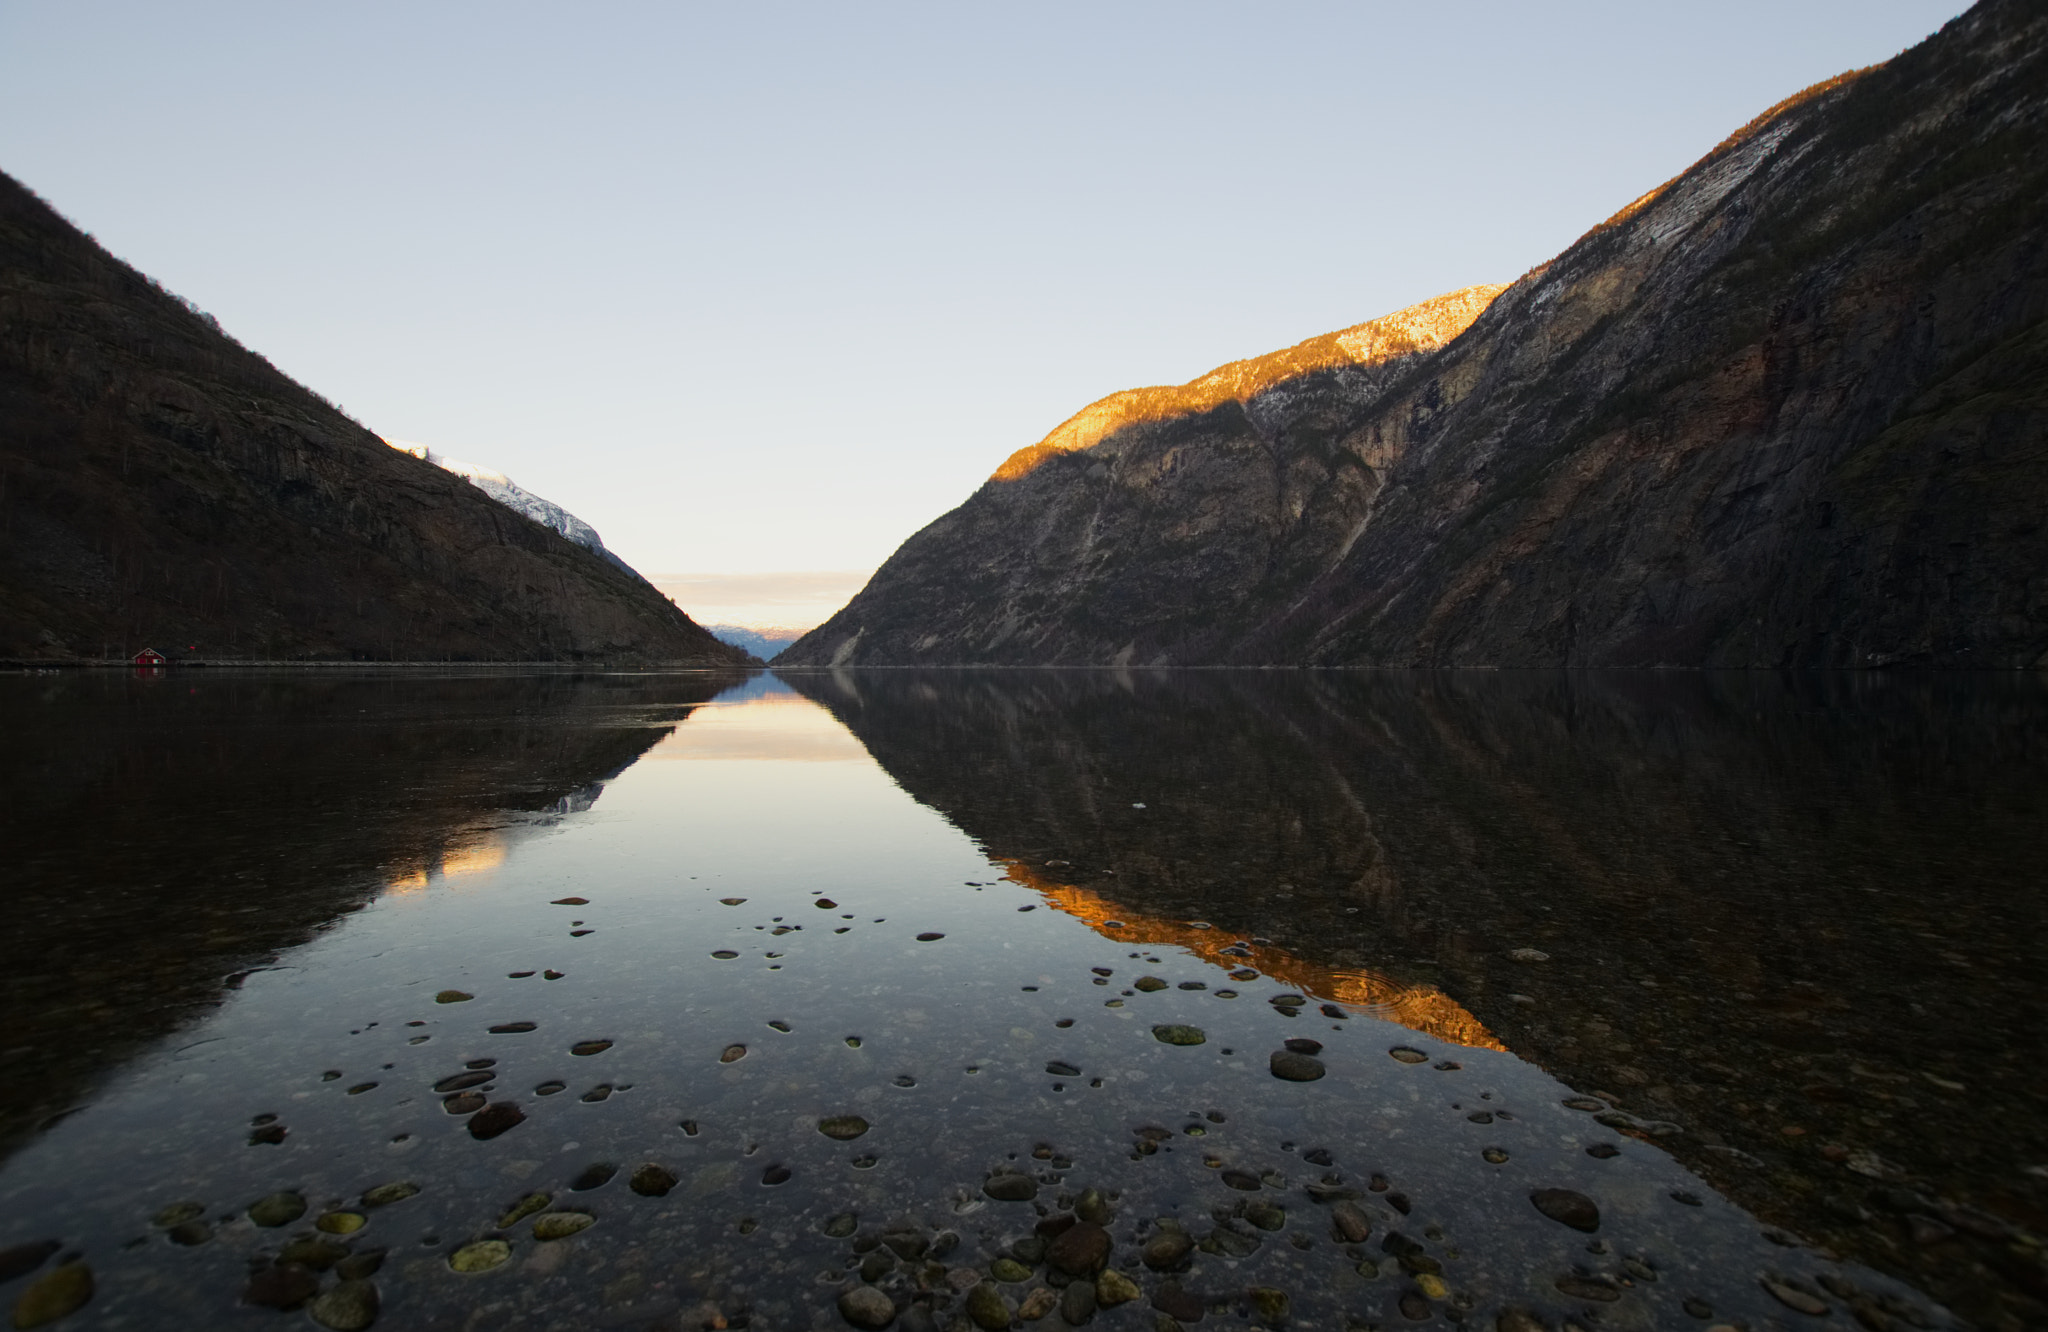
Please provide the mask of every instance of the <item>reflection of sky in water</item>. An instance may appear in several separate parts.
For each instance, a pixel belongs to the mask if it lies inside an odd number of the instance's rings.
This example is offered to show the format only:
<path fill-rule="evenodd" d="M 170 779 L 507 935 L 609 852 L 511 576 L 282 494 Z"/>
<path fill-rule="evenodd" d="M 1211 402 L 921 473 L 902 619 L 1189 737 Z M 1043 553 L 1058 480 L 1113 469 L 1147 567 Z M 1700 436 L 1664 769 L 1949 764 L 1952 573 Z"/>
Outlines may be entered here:
<path fill-rule="evenodd" d="M 0 1172 L 0 1245 L 54 1236 L 83 1249 L 100 1289 L 76 1326 L 205 1326 L 228 1318 L 249 1268 L 301 1229 L 259 1230 L 240 1215 L 250 1201 L 280 1189 L 302 1190 L 316 1213 L 395 1179 L 421 1184 L 420 1196 L 374 1212 L 352 1247 L 390 1250 L 375 1278 L 390 1327 L 486 1315 L 510 1325 L 700 1326 L 710 1309 L 766 1327 L 828 1325 L 854 1253 L 823 1225 L 850 1210 L 868 1227 L 908 1220 L 963 1236 L 948 1266 L 984 1266 L 1070 1192 L 1115 1190 L 1119 1261 L 1160 1215 L 1221 1243 L 1178 1279 L 1223 1306 L 1254 1285 L 1289 1291 L 1300 1326 L 1400 1320 L 1403 1297 L 1489 1325 L 1503 1304 L 1601 1312 L 1603 1327 L 1693 1325 L 1684 1300 L 1751 1321 L 1785 1314 L 1758 1282 L 1772 1273 L 1808 1282 L 1831 1268 L 1813 1253 L 1784 1249 L 1655 1148 L 1560 1104 L 1572 1092 L 1505 1052 L 1455 1046 L 1370 1017 L 1289 1016 L 1266 1001 L 1287 988 L 1265 977 L 1238 983 L 1195 941 L 1118 942 L 1049 884 L 1020 883 L 932 810 L 911 800 L 828 713 L 764 680 L 698 709 L 582 812 L 507 823 L 427 865 L 404 868 L 376 903 L 248 980 L 215 1015 L 132 1066 Z M 577 1238 L 544 1245 L 512 1227 L 513 1261 L 481 1277 L 452 1274 L 446 1256 L 536 1188 L 598 1215 Z M 496 1059 L 488 1099 L 517 1102 L 528 1118 L 500 1138 L 475 1142 L 430 1088 L 476 1059 Z M 1600 1205 L 1597 1237 L 1545 1220 L 1528 1202 L 1536 1188 L 1582 1190 Z M 196 1248 L 168 1244 L 149 1218 L 185 1198 L 204 1203 L 218 1233 Z M 1368 1244 L 1342 1246 L 1307 1185 L 1354 1195 L 1375 1229 Z M 1287 1036 L 1320 1040 L 1329 1076 L 1313 1083 L 1276 1080 L 1267 1061 Z M 999 1165 L 1040 1175 L 1038 1204 L 989 1202 L 979 1187 Z M 961 1305 L 941 1273 L 893 1275 L 899 1300 L 927 1287 L 944 1323 Z M 1402 1272 L 1381 1242 L 1396 1229 L 1425 1247 L 1442 1273 Z M 643 1161 L 667 1166 L 681 1181 L 667 1197 L 636 1197 L 625 1179 Z M 874 1127 L 851 1143 L 821 1136 L 818 1119 L 858 1113 Z M 593 1161 L 625 1167 L 603 1188 L 570 1195 L 565 1185 Z M 1201 1027 L 1205 1044 L 1168 1046 L 1151 1029 L 1167 1022 Z M 1099 1316 L 1102 1326 L 1152 1326 L 1142 1300 Z M 282 1145 L 248 1145 L 253 1122 L 270 1114 L 288 1130 Z M 1283 1206 L 1277 1230 L 1246 1222 L 1246 1201 Z M 1403 1044 L 1430 1055 L 1419 1065 L 1388 1057 Z M 590 1038 L 614 1043 L 589 1058 L 568 1052 Z M 1171 982 L 1156 993 L 1128 989 L 1143 974 Z M 1165 1131 L 1148 1154 L 1138 1129 Z"/>

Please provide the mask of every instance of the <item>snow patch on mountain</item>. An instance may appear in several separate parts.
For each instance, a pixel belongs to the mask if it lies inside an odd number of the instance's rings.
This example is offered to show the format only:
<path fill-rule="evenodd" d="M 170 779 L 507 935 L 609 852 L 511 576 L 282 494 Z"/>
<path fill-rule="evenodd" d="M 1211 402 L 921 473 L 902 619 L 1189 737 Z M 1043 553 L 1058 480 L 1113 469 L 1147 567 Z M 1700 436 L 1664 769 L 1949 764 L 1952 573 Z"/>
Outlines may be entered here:
<path fill-rule="evenodd" d="M 451 458 L 424 445 L 386 438 L 387 444 L 462 477 L 504 506 L 591 550 L 619 568 L 639 575 L 604 546 L 598 532 L 589 524 L 556 504 L 522 488 L 501 472 Z"/>

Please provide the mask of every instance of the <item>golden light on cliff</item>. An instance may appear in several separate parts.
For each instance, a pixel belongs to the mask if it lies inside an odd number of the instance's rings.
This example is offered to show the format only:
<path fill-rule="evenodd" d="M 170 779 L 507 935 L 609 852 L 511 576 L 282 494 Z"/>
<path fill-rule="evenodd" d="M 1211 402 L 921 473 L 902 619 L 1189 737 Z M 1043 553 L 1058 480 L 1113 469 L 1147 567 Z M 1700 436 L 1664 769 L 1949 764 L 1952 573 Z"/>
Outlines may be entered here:
<path fill-rule="evenodd" d="M 1442 347 L 1464 331 L 1507 286 L 1492 284 L 1470 287 L 1430 299 L 1387 316 L 1317 337 L 1263 356 L 1231 362 L 1182 385 L 1138 388 L 1115 393 L 1082 409 L 1036 444 L 1014 453 L 993 475 L 993 481 L 1018 480 L 1053 456 L 1091 447 L 1120 429 L 1147 422 L 1205 412 L 1232 401 L 1243 402 L 1276 384 L 1321 370 L 1343 366 L 1370 365 Z"/>
<path fill-rule="evenodd" d="M 1007 878 L 1038 893 L 1050 907 L 1079 919 L 1102 936 L 1125 943 L 1180 947 L 1226 969 L 1248 965 L 1320 1002 L 1331 1002 L 1368 1016 L 1384 1019 L 1452 1044 L 1506 1051 L 1475 1016 L 1433 985 L 1401 983 L 1369 971 L 1336 969 L 1297 957 L 1276 945 L 1254 944 L 1249 959 L 1222 952 L 1237 941 L 1231 935 L 1206 925 L 1169 919 L 1130 909 L 1088 889 L 1051 880 L 1017 860 L 998 860 Z"/>

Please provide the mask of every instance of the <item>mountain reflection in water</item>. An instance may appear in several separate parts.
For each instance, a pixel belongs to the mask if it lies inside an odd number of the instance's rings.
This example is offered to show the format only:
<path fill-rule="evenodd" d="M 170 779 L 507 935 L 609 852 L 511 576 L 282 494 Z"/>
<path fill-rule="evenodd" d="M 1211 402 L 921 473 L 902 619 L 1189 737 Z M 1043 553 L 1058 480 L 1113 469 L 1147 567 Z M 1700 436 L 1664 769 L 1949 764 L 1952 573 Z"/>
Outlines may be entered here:
<path fill-rule="evenodd" d="M 836 675 L 213 675 L 1 679 L 15 891 L 7 948 L 10 1155 L 0 1163 L 0 1291 L 23 1321 L 87 1295 L 57 1327 L 156 1329 L 295 1321 L 413 1329 L 902 1327 L 1305 1328 L 1955 1325 L 1928 1293 L 1987 1327 L 2038 1325 L 2036 902 L 2043 699 L 2034 682 L 965 672 Z"/>
<path fill-rule="evenodd" d="M 1656 1128 L 1658 1143 L 1764 1218 L 1924 1284 L 1991 1326 L 2048 1325 L 2041 1251 L 2014 1238 L 2048 1227 L 2048 1094 L 2042 1077 L 2048 960 L 2040 869 L 2048 852 L 2048 688 L 2038 676 L 1275 672 L 899 671 L 781 674 L 838 715 L 903 786 L 1017 869 L 1014 875 L 1097 927 L 1114 918 L 1184 947 L 1263 937 L 1286 959 L 1265 969 L 1335 1000 L 1357 976 L 1408 1025 L 1471 1044 L 1499 1044 Z"/>

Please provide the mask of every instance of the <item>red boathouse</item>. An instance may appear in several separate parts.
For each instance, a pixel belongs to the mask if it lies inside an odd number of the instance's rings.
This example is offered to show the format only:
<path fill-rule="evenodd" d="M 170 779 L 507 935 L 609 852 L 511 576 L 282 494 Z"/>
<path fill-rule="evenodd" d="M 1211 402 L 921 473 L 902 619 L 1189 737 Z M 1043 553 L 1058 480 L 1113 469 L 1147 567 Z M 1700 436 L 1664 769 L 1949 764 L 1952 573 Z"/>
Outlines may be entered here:
<path fill-rule="evenodd" d="M 163 667 L 169 664 L 167 658 L 152 648 L 145 647 L 132 658 L 133 664 L 138 667 Z"/>

